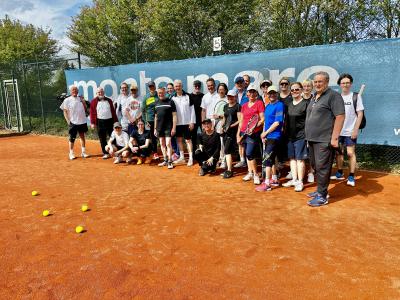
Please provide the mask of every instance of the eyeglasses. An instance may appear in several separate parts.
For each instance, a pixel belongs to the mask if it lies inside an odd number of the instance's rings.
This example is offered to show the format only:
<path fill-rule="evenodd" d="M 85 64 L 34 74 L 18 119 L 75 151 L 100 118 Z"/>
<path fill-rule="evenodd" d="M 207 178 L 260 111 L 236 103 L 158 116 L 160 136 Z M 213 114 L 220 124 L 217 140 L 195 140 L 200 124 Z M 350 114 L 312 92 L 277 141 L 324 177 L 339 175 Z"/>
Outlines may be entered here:
<path fill-rule="evenodd" d="M 300 88 L 295 88 L 297 89 L 291 89 L 291 92 L 296 92 L 300 91 Z"/>
<path fill-rule="evenodd" d="M 288 85 L 290 84 L 287 82 L 281 82 L 280 84 L 281 86 Z"/>

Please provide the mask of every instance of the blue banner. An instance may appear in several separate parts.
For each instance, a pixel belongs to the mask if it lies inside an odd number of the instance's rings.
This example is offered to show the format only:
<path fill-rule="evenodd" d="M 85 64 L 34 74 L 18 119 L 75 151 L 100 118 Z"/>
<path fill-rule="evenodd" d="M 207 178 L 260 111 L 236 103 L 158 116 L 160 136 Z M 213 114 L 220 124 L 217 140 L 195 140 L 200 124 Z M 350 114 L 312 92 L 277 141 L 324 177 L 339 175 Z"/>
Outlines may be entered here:
<path fill-rule="evenodd" d="M 340 73 L 350 73 L 354 79 L 353 90 L 358 91 L 362 84 L 365 84 L 363 99 L 367 121 L 367 125 L 360 135 L 358 142 L 364 144 L 373 144 L 400 145 L 400 39 L 387 39 L 382 40 L 314 46 L 298 48 L 208 57 L 175 61 L 168 61 L 152 63 L 134 64 L 77 70 L 69 70 L 65 71 L 68 86 L 74 85 L 78 86 L 82 95 L 87 99 L 92 99 L 97 87 L 103 87 L 107 96 L 114 98 L 119 92 L 119 87 L 122 82 L 133 83 L 137 85 L 142 95 L 146 94 L 146 83 L 151 80 L 155 82 L 157 86 L 163 86 L 176 79 L 182 80 L 185 90 L 191 93 L 194 80 L 199 80 L 203 82 L 203 89 L 207 89 L 205 83 L 208 77 L 213 77 L 216 81 L 226 83 L 229 88 L 233 88 L 235 78 L 240 75 L 247 74 L 251 76 L 253 82 L 258 86 L 263 79 L 270 79 L 276 86 L 282 76 L 289 77 L 291 81 L 302 81 L 308 78 L 312 78 L 314 73 L 318 71 L 327 71 L 330 75 L 330 86 L 338 90 L 336 82 Z"/>

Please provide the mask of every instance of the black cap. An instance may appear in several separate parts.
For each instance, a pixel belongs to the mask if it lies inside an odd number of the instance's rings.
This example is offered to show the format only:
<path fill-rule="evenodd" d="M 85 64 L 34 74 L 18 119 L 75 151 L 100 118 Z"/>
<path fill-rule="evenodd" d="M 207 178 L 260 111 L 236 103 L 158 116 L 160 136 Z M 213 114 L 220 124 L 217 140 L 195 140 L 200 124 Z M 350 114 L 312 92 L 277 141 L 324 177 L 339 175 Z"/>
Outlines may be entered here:
<path fill-rule="evenodd" d="M 202 85 L 201 81 L 197 80 L 196 79 L 193 83 L 194 86 L 201 86 Z"/>
<path fill-rule="evenodd" d="M 147 84 L 148 88 L 150 86 L 155 86 L 155 82 L 153 81 L 149 81 Z"/>
<path fill-rule="evenodd" d="M 202 124 L 209 123 L 213 122 L 210 120 L 212 119 L 207 119 L 209 118 L 205 119 L 202 121 Z"/>

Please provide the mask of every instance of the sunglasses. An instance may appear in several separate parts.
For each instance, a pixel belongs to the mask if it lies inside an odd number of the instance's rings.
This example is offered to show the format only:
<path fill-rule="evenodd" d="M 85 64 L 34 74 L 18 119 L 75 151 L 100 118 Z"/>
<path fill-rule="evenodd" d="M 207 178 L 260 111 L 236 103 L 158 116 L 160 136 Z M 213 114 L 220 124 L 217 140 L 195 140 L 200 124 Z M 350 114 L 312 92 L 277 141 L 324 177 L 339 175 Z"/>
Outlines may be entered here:
<path fill-rule="evenodd" d="M 300 91 L 300 88 L 295 88 L 297 89 L 291 89 L 291 92 L 296 92 Z"/>
<path fill-rule="evenodd" d="M 288 82 L 283 82 L 279 84 L 282 86 L 286 85 L 290 85 L 289 84 Z"/>

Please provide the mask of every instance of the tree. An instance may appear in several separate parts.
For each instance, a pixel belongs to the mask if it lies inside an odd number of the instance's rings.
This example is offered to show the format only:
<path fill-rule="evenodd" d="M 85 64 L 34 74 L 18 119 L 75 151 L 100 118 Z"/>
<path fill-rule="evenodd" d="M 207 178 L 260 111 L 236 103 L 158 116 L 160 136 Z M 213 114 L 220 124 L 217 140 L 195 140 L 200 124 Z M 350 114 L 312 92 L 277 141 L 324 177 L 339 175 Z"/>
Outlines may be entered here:
<path fill-rule="evenodd" d="M 51 30 L 47 31 L 29 24 L 24 26 L 19 20 L 12 21 L 7 16 L 3 19 L 0 19 L 0 61 L 5 64 L 10 64 L 19 60 L 32 61 L 36 59 L 48 59 L 55 56 L 60 49 L 57 45 L 57 41 L 51 38 L 50 39 Z"/>
<path fill-rule="evenodd" d="M 140 45 L 141 37 L 139 27 L 139 21 L 140 9 L 138 1 L 124 0 L 93 0 L 93 6 L 84 6 L 78 15 L 73 18 L 73 23 L 68 29 L 67 34 L 75 46 L 73 48 L 74 52 L 79 52 L 89 58 L 89 65 L 96 66 L 113 65 L 131 63 L 136 61 L 136 50 Z"/>

